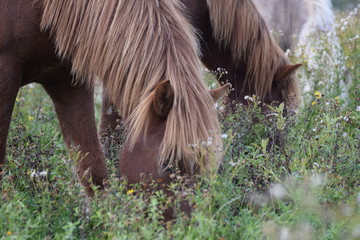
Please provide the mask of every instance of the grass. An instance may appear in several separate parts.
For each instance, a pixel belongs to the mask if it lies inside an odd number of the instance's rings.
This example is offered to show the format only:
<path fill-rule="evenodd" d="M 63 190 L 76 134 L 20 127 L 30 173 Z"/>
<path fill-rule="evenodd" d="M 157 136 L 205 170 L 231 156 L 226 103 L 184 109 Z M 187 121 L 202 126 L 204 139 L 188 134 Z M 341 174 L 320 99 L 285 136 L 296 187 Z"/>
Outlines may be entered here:
<path fill-rule="evenodd" d="M 225 157 L 218 174 L 205 179 L 199 179 L 192 190 L 181 186 L 184 179 L 179 179 L 171 186 L 177 197 L 174 206 L 179 216 L 173 224 L 162 225 L 162 214 L 165 205 L 171 204 L 162 192 L 156 192 L 149 197 L 138 185 L 131 191 L 127 191 L 122 180 L 117 177 L 117 154 L 119 146 L 115 146 L 106 154 L 111 175 L 108 188 L 91 201 L 86 199 L 84 192 L 74 174 L 74 152 L 70 153 L 65 148 L 51 103 L 45 92 L 37 84 L 24 87 L 18 95 L 8 140 L 7 162 L 1 182 L 0 221 L 0 239 L 222 239 L 360 239 L 360 100 L 360 47 L 360 22 L 358 13 L 352 12 L 339 19 L 336 35 L 340 41 L 337 67 L 328 67 L 333 59 L 317 61 L 321 66 L 315 67 L 301 54 L 292 56 L 292 61 L 305 63 L 303 69 L 298 75 L 302 82 L 309 81 L 311 86 L 309 92 L 304 92 L 303 103 L 296 118 L 283 118 L 282 106 L 273 109 L 271 121 L 265 121 L 266 116 L 261 115 L 257 98 L 249 98 L 249 106 L 239 106 L 238 111 L 221 120 L 225 145 Z M 181 199 L 186 199 L 193 203 L 194 211 L 190 218 L 178 210 Z M 332 43 L 320 42 L 321 46 L 314 46 L 317 58 L 322 59 L 324 52 L 331 52 Z M 105 142 L 122 143 L 123 136 L 119 131 L 105 136 Z M 341 81 L 348 81 L 345 89 Z M 259 119 L 254 123 L 253 118 Z"/>

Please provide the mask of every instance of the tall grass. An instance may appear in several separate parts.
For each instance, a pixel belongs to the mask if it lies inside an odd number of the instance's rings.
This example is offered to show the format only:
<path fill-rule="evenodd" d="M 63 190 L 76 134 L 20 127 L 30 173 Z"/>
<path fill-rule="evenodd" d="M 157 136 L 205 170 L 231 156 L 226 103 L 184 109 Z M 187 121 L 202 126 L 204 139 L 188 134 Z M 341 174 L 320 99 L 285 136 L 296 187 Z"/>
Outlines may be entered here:
<path fill-rule="evenodd" d="M 335 45 L 329 41 L 329 36 L 321 36 L 321 44 L 314 47 L 315 59 L 307 60 L 300 54 L 292 60 L 305 63 L 299 77 L 310 84 L 303 96 L 303 102 L 297 116 L 284 118 L 282 105 L 273 109 L 269 117 L 260 113 L 261 104 L 255 96 L 247 97 L 248 105 L 240 105 L 235 113 L 222 118 L 223 137 L 225 144 L 225 157 L 218 173 L 206 179 L 198 179 L 193 188 L 186 188 L 182 183 L 187 180 L 178 177 L 171 186 L 177 198 L 173 204 L 161 191 L 149 195 L 138 185 L 129 190 L 125 189 L 125 182 L 117 176 L 117 153 L 123 138 L 121 130 L 105 135 L 103 141 L 113 145 L 106 154 L 111 175 L 108 189 L 97 194 L 95 199 L 88 200 L 74 173 L 74 160 L 76 152 L 68 152 L 65 148 L 51 103 L 45 92 L 37 85 L 31 85 L 23 88 L 17 98 L 8 143 L 7 163 L 2 174 L 0 210 L 0 237 L 4 239 L 217 239 L 360 239 L 360 103 L 359 99 L 360 83 L 360 22 L 357 10 L 339 17 L 335 35 L 339 40 L 337 57 L 325 58 Z M 171 204 L 179 216 L 170 224 L 163 224 L 163 210 Z M 190 218 L 179 210 L 180 201 L 185 199 L 192 203 L 193 212 Z M 346 95 L 340 82 L 346 82 Z"/>

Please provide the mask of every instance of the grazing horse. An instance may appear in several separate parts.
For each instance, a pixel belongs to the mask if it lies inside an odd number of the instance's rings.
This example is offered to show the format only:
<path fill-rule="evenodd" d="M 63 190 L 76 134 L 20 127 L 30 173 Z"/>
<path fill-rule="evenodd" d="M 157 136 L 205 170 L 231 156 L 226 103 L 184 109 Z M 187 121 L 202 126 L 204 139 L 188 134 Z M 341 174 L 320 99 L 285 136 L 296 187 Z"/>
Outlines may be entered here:
<path fill-rule="evenodd" d="M 290 112 L 296 109 L 299 101 L 299 86 L 295 75 L 294 74 L 300 65 L 290 65 L 289 61 L 274 39 L 267 25 L 254 4 L 251 0 L 229 0 L 225 1 L 215 0 L 181 0 L 186 8 L 184 14 L 198 31 L 200 40 L 201 52 L 202 54 L 201 59 L 204 65 L 209 69 L 215 71 L 219 68 L 225 69 L 229 74 L 217 75 L 221 83 L 230 82 L 234 90 L 229 94 L 228 98 L 229 102 L 246 104 L 245 96 L 256 94 L 265 103 L 270 104 L 274 102 L 285 102 L 287 108 Z M 105 132 L 106 127 L 114 128 L 119 117 L 112 108 L 106 94 L 103 99 L 102 120 L 100 127 L 100 132 Z"/>
<path fill-rule="evenodd" d="M 301 45 L 305 45 L 309 42 L 307 38 L 317 32 L 327 32 L 331 29 L 334 22 L 334 15 L 332 11 L 332 7 L 331 0 L 254 0 L 260 12 L 270 27 L 274 32 L 281 47 L 285 50 L 294 47 L 299 40 Z"/>
<path fill-rule="evenodd" d="M 20 87 L 32 82 L 40 83 L 51 97 L 58 117 L 65 142 L 69 146 L 79 147 L 80 159 L 77 164 L 80 179 L 90 196 L 92 195 L 91 184 L 101 185 L 109 177 L 97 134 L 94 116 L 93 89 L 95 78 L 101 79 L 105 90 L 111 100 L 120 111 L 128 127 L 128 135 L 123 150 L 120 163 L 121 173 L 127 177 L 129 183 L 139 182 L 142 178 L 163 178 L 165 182 L 170 181 L 169 171 L 162 171 L 169 166 L 180 166 L 182 171 L 190 175 L 197 173 L 205 174 L 218 166 L 221 158 L 222 144 L 217 115 L 212 97 L 217 97 L 226 91 L 226 87 L 209 92 L 203 82 L 195 32 L 183 15 L 183 7 L 176 1 L 140 0 L 133 1 L 97 0 L 0 0 L 0 164 L 4 164 L 5 158 L 6 139 L 16 95 Z M 199 157 L 203 150 L 195 145 L 202 142 L 207 142 L 207 155 Z"/>

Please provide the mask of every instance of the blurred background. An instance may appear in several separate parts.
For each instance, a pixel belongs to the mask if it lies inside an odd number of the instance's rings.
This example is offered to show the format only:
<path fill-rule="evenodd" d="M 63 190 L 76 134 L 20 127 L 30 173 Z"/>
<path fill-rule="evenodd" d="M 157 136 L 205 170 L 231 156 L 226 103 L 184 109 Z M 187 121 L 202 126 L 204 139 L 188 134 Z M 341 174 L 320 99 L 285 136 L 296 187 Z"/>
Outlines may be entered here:
<path fill-rule="evenodd" d="M 332 0 L 334 8 L 340 9 L 341 10 L 350 9 L 354 7 L 359 4 L 360 4 L 360 0 Z"/>

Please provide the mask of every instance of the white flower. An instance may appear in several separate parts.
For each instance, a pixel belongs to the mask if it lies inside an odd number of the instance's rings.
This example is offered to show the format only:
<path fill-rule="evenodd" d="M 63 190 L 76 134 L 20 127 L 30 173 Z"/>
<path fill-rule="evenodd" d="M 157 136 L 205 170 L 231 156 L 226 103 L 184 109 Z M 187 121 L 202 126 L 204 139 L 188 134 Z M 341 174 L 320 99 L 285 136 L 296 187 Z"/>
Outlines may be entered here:
<path fill-rule="evenodd" d="M 319 187 L 323 185 L 325 181 L 324 177 L 322 175 L 318 174 L 314 174 L 309 178 L 311 179 L 309 179 L 312 186 L 315 187 Z"/>
<path fill-rule="evenodd" d="M 222 106 L 220 106 L 217 108 L 221 111 L 224 111 L 225 107 L 224 109 L 224 106 L 220 105 Z"/>
<path fill-rule="evenodd" d="M 223 134 L 222 133 L 221 138 L 226 139 L 228 138 L 228 135 L 227 134 Z"/>
<path fill-rule="evenodd" d="M 206 146 L 210 146 L 211 145 L 213 140 L 212 137 L 209 137 L 206 144 L 208 145 Z"/>
<path fill-rule="evenodd" d="M 282 240 L 286 240 L 291 239 L 290 231 L 289 228 L 285 227 L 283 227 L 282 229 L 281 227 L 279 239 Z"/>
<path fill-rule="evenodd" d="M 39 171 L 39 176 L 42 177 L 46 177 L 48 173 L 45 171 L 41 171 L 40 173 Z"/>
<path fill-rule="evenodd" d="M 107 113 L 106 111 L 107 115 L 111 115 L 113 112 L 112 107 L 110 106 L 107 111 Z"/>
<path fill-rule="evenodd" d="M 291 50 L 289 49 L 287 49 L 285 53 L 285 54 L 287 57 L 291 54 Z"/>
<path fill-rule="evenodd" d="M 357 106 L 356 109 L 356 111 L 360 112 L 360 106 Z"/>
<path fill-rule="evenodd" d="M 33 169 L 32 168 L 30 176 L 31 178 L 35 178 L 39 176 L 39 174 Z"/>
<path fill-rule="evenodd" d="M 244 98 L 245 100 L 249 100 L 250 98 L 250 96 L 246 95 Z"/>
<path fill-rule="evenodd" d="M 342 136 L 345 137 L 347 136 L 347 133 L 343 133 Z"/>
<path fill-rule="evenodd" d="M 347 122 L 349 121 L 349 118 L 345 116 L 344 118 L 343 116 L 343 120 Z"/>
<path fill-rule="evenodd" d="M 313 128 L 312 131 L 315 132 L 317 131 L 317 128 Z"/>
<path fill-rule="evenodd" d="M 233 161 L 229 162 L 230 166 L 234 167 L 238 165 L 238 163 L 236 162 L 231 162 Z"/>
<path fill-rule="evenodd" d="M 282 199 L 286 196 L 286 192 L 287 192 L 284 186 L 285 185 L 279 184 L 275 184 L 271 186 L 270 190 L 269 190 L 272 197 L 276 199 Z"/>

